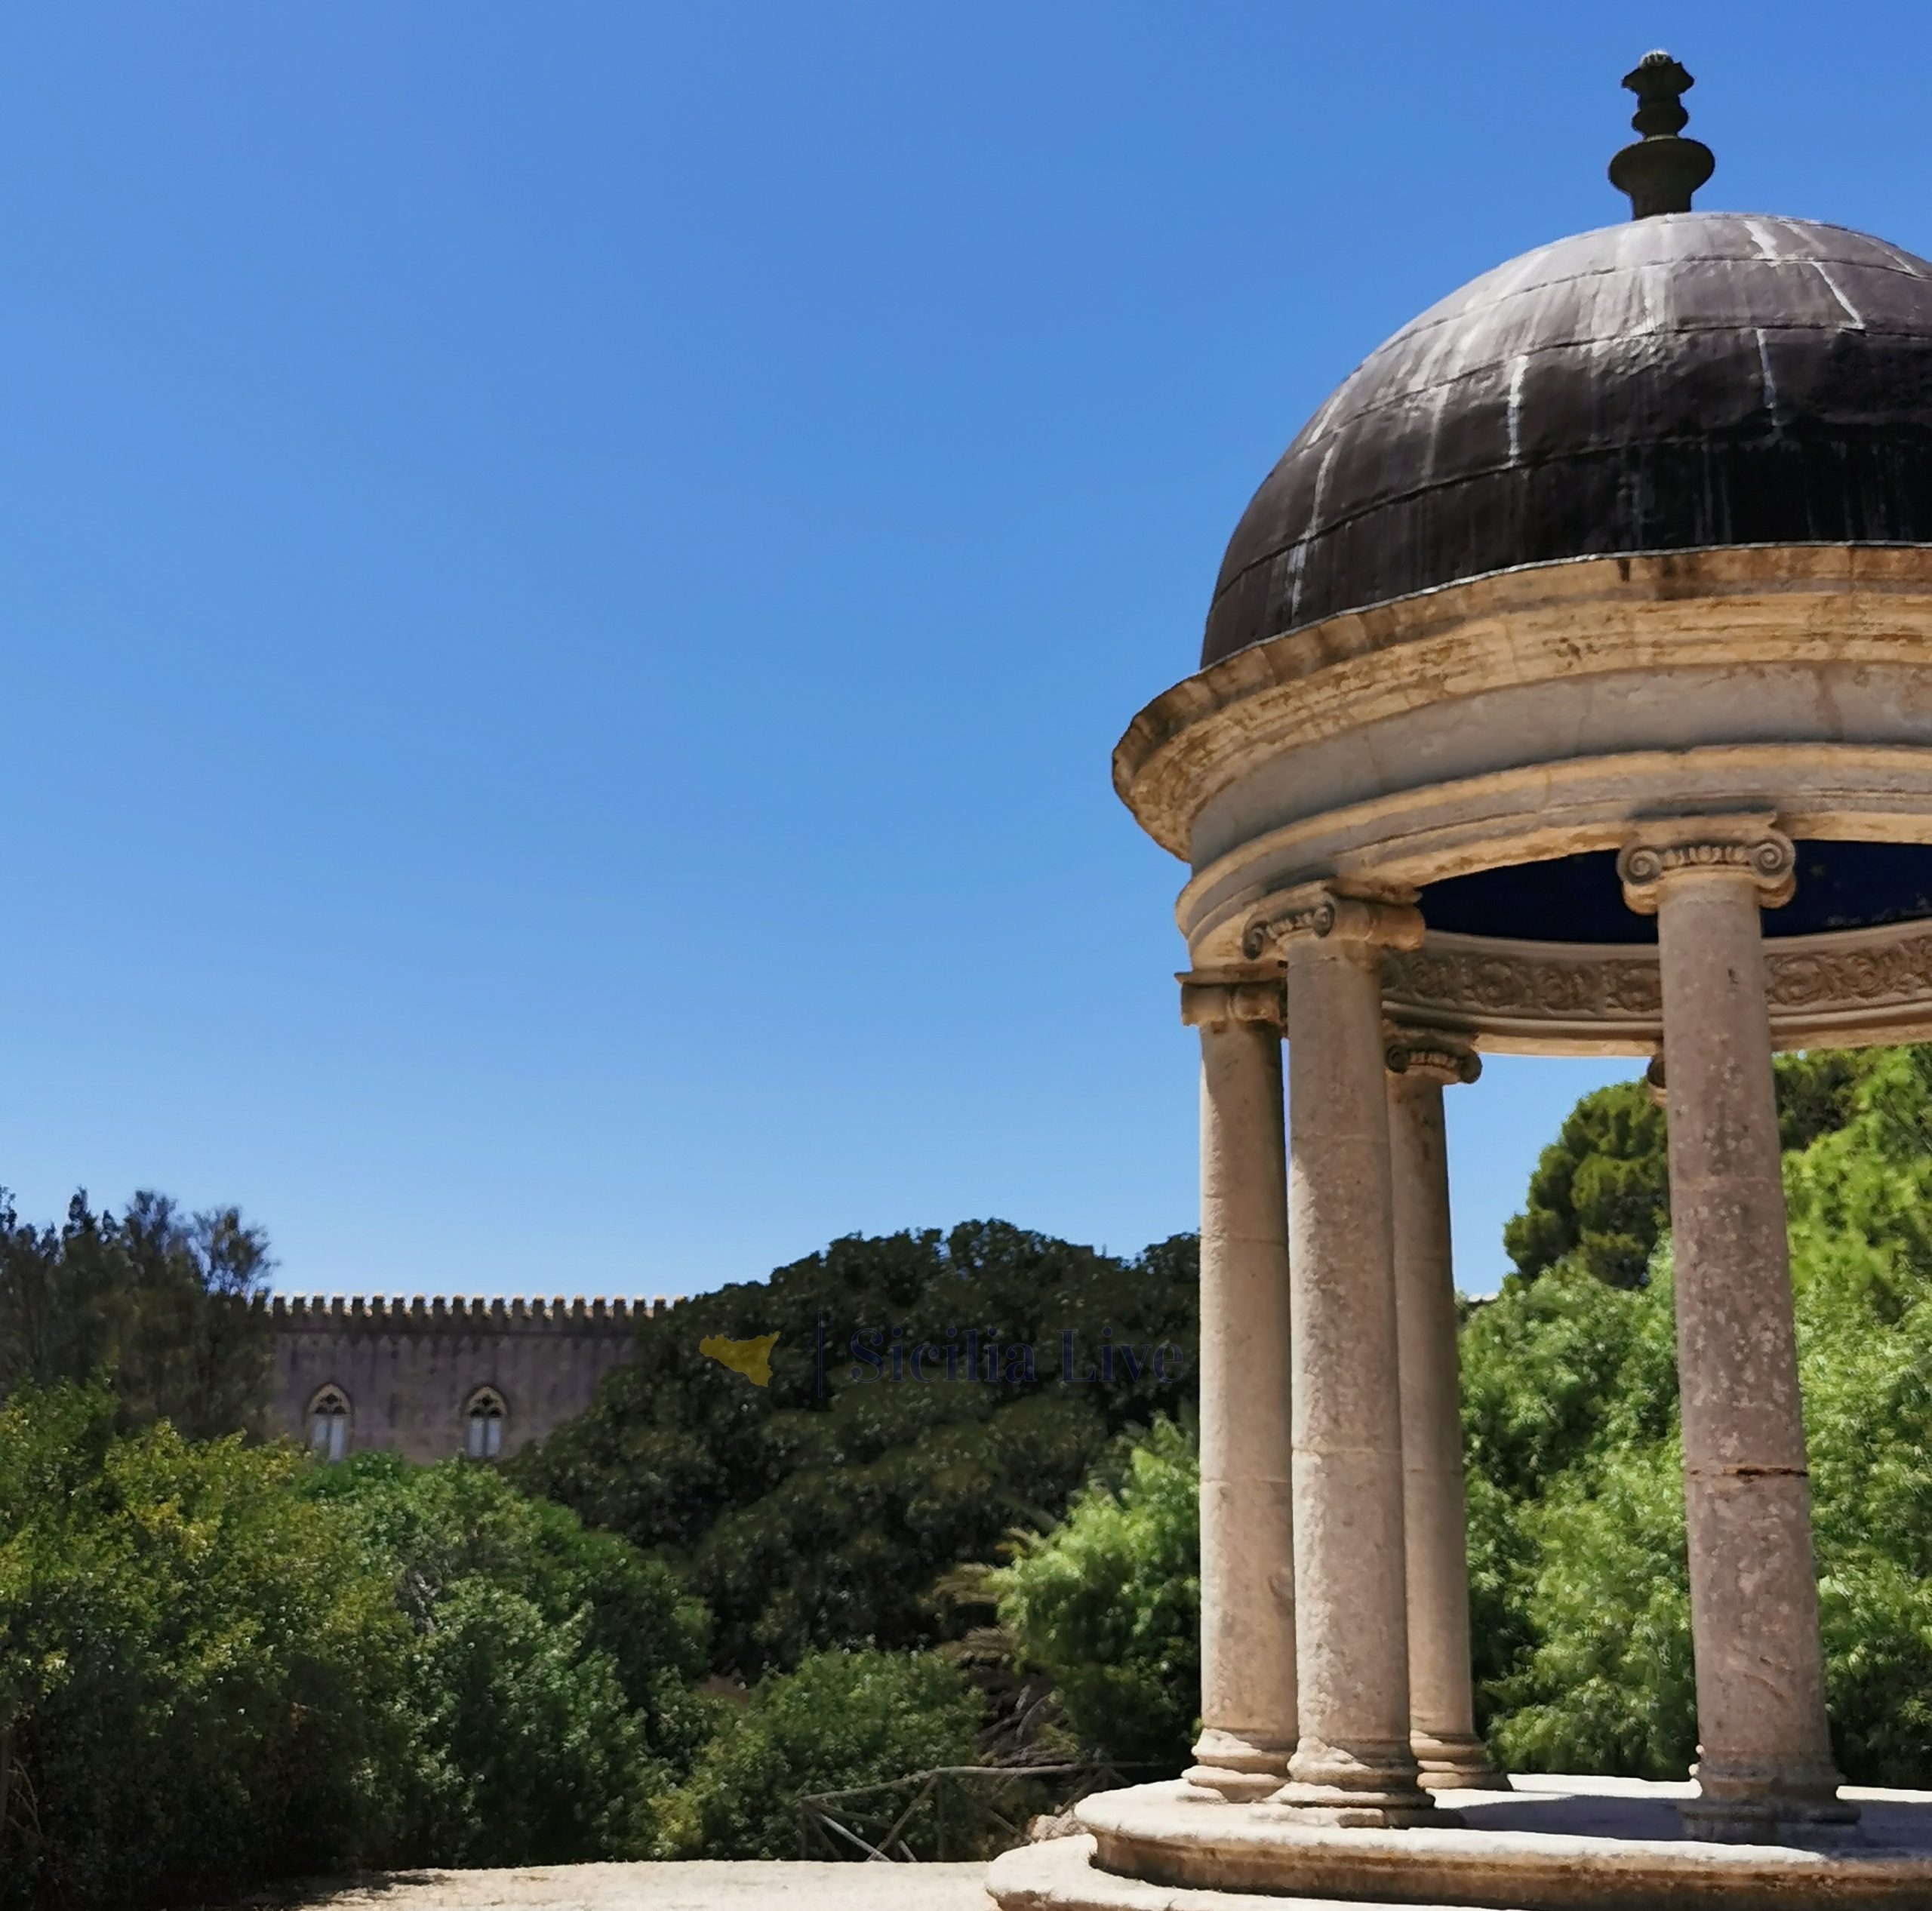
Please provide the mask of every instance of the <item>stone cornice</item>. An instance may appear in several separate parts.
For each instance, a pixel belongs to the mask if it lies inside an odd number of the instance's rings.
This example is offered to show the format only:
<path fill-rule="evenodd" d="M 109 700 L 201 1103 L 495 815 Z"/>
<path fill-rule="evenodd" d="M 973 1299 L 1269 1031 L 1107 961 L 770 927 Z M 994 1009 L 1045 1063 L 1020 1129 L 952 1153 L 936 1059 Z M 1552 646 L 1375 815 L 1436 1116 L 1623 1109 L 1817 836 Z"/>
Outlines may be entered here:
<path fill-rule="evenodd" d="M 1175 915 L 1198 965 L 1235 957 L 1250 914 L 1263 899 L 1321 870 L 1346 883 L 1418 888 L 1444 878 L 1504 865 L 1623 848 L 1640 817 L 1663 801 L 1735 808 L 1740 792 L 1774 792 L 1780 828 L 1797 839 L 1915 842 L 1932 839 L 1932 749 L 1922 746 L 1778 742 L 1651 750 L 1536 764 L 1377 795 L 1260 833 L 1197 872 L 1179 892 Z"/>
<path fill-rule="evenodd" d="M 1514 685 L 1626 671 L 1785 663 L 1845 668 L 1885 663 L 1932 668 L 1932 548 L 1762 546 L 1556 563 L 1499 574 L 1333 619 L 1252 646 L 1175 685 L 1136 716 L 1114 752 L 1115 787 L 1149 834 L 1179 857 L 1189 856 L 1192 819 L 1210 800 L 1279 752 L 1423 706 Z"/>

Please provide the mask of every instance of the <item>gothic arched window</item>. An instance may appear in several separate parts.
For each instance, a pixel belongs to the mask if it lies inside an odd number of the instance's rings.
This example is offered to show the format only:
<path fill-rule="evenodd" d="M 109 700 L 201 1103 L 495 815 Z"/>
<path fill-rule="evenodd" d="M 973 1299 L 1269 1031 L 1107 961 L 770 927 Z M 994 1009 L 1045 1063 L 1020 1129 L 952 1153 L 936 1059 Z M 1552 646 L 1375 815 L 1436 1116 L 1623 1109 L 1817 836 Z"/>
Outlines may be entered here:
<path fill-rule="evenodd" d="M 340 1388 L 331 1384 L 320 1389 L 310 1402 L 308 1420 L 309 1448 L 318 1458 L 331 1462 L 342 1460 L 346 1453 L 352 1417 L 349 1401 Z"/>
<path fill-rule="evenodd" d="M 466 1407 L 466 1455 L 471 1459 L 494 1460 L 501 1455 L 507 1410 L 502 1396 L 493 1387 L 484 1386 L 473 1392 Z"/>

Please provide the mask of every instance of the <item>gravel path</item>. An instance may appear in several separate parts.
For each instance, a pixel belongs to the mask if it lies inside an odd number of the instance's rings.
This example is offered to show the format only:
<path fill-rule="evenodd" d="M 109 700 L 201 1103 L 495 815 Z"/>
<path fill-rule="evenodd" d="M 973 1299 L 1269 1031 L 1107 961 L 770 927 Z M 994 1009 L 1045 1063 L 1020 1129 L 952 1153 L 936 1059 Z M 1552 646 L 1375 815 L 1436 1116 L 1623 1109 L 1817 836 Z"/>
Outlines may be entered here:
<path fill-rule="evenodd" d="M 781 1901 L 796 1911 L 989 1911 L 983 1864 L 897 1865 L 819 1863 L 688 1862 L 661 1863 L 614 1863 L 395 1874 L 272 1902 L 287 1911 L 741 1911 Z"/>

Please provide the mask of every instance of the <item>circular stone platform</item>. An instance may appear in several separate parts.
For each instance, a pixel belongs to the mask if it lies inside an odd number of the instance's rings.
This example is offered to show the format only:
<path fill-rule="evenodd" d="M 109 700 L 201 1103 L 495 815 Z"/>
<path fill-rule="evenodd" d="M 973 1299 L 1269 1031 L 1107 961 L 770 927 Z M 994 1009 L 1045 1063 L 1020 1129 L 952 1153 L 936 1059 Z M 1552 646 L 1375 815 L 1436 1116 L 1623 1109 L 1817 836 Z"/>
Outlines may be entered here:
<path fill-rule="evenodd" d="M 1259 1911 L 1268 1900 L 1376 1906 L 1490 1907 L 1492 1911 L 1720 1911 L 1733 1906 L 1793 1911 L 1924 1911 L 1932 1904 L 1932 1793 L 1843 1788 L 1863 1808 L 1859 1825 L 1805 1843 L 1715 1843 L 1685 1836 L 1676 1806 L 1695 1795 L 1691 1785 L 1552 1776 L 1512 1778 L 1512 1791 L 1438 1793 L 1444 1823 L 1437 1828 L 1384 1830 L 1313 1826 L 1266 1805 L 1240 1805 L 1210 1799 L 1179 1782 L 1134 1787 L 1086 1799 L 1075 1814 L 1090 1836 L 1010 1852 L 994 1863 L 986 1885 L 1001 1911 Z"/>

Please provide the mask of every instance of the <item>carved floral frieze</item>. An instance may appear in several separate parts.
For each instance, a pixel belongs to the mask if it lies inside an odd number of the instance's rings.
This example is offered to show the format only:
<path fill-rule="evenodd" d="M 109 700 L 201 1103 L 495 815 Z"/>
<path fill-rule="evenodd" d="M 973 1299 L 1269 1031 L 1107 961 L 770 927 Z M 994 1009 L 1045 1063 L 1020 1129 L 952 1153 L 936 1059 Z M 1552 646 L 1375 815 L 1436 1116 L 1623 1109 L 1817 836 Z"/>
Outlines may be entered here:
<path fill-rule="evenodd" d="M 1774 1008 L 1810 1008 L 1832 1004 L 1872 1005 L 1894 1002 L 1932 1002 L 1932 934 L 1919 934 L 1886 945 L 1837 952 L 1820 950 L 1783 953 L 1773 948 L 1768 953 L 1769 992 Z"/>
<path fill-rule="evenodd" d="M 1574 1020 L 1652 1019 L 1661 1011 L 1657 966 L 1654 959 L 1595 959 L 1506 955 L 1426 946 L 1419 952 L 1390 953 L 1383 960 L 1384 992 L 1391 1000 L 1467 1014 Z"/>
<path fill-rule="evenodd" d="M 1385 997 L 1392 1006 L 1454 1026 L 1546 1024 L 1618 1029 L 1654 1028 L 1662 1013 L 1659 974 L 1654 953 L 1580 951 L 1574 956 L 1546 946 L 1534 950 L 1485 948 L 1475 940 L 1432 937 L 1421 949 L 1386 952 L 1383 963 Z M 1774 1018 L 1800 1017 L 1808 1026 L 1890 1007 L 1932 1008 L 1932 927 L 1910 924 L 1781 946 L 1774 939 L 1767 944 L 1767 993 Z"/>

